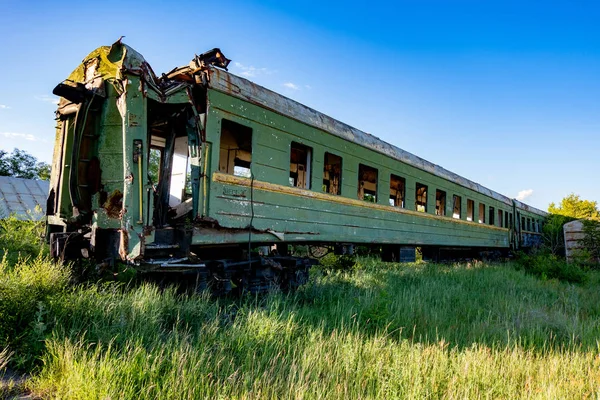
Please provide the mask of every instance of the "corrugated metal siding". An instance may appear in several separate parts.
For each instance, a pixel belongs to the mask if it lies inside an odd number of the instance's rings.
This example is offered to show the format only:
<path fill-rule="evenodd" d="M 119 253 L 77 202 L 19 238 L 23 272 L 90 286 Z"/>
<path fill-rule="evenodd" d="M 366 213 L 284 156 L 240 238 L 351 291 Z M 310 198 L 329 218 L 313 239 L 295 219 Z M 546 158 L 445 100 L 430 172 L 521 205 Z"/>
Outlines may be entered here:
<path fill-rule="evenodd" d="M 46 210 L 46 201 L 49 189 L 49 182 L 47 181 L 17 178 L 14 177 L 0 176 L 0 218 L 5 218 L 14 213 L 20 219 L 34 219 L 38 220 L 44 217 Z M 41 212 L 36 212 L 36 206 L 41 208 Z"/>

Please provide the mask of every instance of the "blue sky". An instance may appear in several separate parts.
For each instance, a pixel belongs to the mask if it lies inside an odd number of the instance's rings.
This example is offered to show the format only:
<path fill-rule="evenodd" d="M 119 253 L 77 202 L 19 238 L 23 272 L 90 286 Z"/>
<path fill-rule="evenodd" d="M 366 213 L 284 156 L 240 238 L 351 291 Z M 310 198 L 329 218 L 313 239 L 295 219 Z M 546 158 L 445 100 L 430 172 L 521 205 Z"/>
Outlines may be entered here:
<path fill-rule="evenodd" d="M 29 2 L 0 0 L 0 134 L 0 148 L 12 151 L 16 146 L 47 162 L 51 161 L 54 132 L 55 97 L 51 93 L 54 86 L 66 77 L 88 53 L 125 35 L 125 42 L 143 54 L 158 74 L 187 63 L 196 54 L 218 46 L 232 62 L 230 70 L 512 198 L 526 194 L 525 202 L 542 209 L 573 192 L 586 199 L 600 201 L 600 4 L 592 1 L 549 2 L 475 1 L 320 2 L 306 1 L 286 1 L 155 2 Z"/>

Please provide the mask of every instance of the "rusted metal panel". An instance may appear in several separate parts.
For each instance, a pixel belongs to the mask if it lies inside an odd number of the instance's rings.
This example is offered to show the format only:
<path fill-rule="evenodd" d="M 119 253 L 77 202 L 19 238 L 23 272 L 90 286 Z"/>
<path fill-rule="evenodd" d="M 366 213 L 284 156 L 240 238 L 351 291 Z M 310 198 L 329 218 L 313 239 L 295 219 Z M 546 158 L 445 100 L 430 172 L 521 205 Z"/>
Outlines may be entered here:
<path fill-rule="evenodd" d="M 538 209 L 532 206 L 526 204 L 520 201 L 515 199 L 514 201 L 517 207 L 521 209 L 529 212 L 535 214 L 545 217 L 549 215 L 547 212 Z"/>
<path fill-rule="evenodd" d="M 512 205 L 511 199 L 474 182 L 469 180 L 415 155 L 383 141 L 375 136 L 361 131 L 297 102 L 245 79 L 232 74 L 226 71 L 211 67 L 210 71 L 209 87 L 290 117 L 304 123 L 383 154 L 432 174 L 500 201 L 508 205 Z"/>

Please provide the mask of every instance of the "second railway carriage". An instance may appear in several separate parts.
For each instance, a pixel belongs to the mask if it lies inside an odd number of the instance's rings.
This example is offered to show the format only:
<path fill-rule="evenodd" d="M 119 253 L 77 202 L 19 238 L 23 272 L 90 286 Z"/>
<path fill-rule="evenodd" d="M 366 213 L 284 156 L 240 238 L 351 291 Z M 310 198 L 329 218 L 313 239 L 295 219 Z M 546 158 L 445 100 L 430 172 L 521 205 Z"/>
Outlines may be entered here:
<path fill-rule="evenodd" d="M 54 254 L 86 255 L 166 267 L 214 268 L 237 264 L 248 270 L 249 250 L 260 245 L 278 245 L 280 259 L 259 261 L 278 268 L 289 244 L 367 245 L 382 248 L 384 257 L 397 260 L 401 249 L 423 248 L 426 253 L 435 254 L 441 249 L 508 250 L 538 243 L 545 213 L 489 189 L 274 92 L 226 71 L 228 61 L 218 49 L 195 57 L 190 64 L 157 77 L 141 55 L 120 42 L 94 50 L 54 92 L 61 97 L 57 113 L 57 131 L 47 218 Z"/>

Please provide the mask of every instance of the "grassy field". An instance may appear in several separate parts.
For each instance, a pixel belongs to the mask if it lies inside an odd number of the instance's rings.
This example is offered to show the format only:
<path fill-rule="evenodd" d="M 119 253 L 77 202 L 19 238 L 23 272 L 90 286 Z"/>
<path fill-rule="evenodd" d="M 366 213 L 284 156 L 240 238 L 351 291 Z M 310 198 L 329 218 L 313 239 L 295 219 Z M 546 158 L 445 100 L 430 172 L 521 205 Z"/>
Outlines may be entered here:
<path fill-rule="evenodd" d="M 0 371 L 9 366 L 32 376 L 21 386 L 5 384 L 0 394 L 6 396 L 23 389 L 43 398 L 108 399 L 279 398 L 383 398 L 583 398 L 600 396 L 600 275 L 590 271 L 579 285 L 535 277 L 508 263 L 440 265 L 424 264 L 388 264 L 362 257 L 352 272 L 335 272 L 315 267 L 309 283 L 295 294 L 272 293 L 267 296 L 236 299 L 214 299 L 204 295 L 180 295 L 173 289 L 160 290 L 153 284 L 130 285 L 114 282 L 72 284 L 70 269 L 50 262 L 42 255 L 22 263 L 8 256 L 0 266 L 0 352 Z"/>

